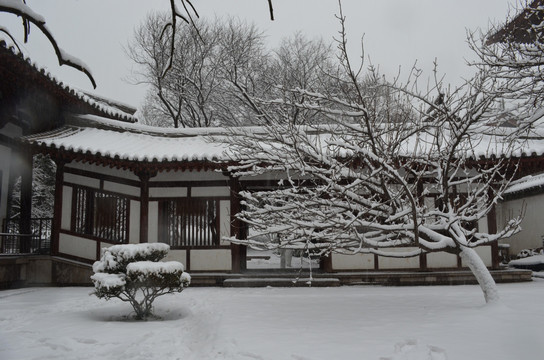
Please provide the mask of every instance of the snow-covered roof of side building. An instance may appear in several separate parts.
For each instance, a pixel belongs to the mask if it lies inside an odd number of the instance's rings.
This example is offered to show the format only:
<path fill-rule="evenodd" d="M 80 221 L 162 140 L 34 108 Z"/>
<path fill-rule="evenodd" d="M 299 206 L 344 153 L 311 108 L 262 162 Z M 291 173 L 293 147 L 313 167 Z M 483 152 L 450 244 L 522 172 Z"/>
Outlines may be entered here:
<path fill-rule="evenodd" d="M 518 194 L 537 191 L 540 192 L 544 190 L 544 172 L 539 174 L 526 176 L 519 179 L 511 182 L 509 186 L 504 193 L 505 198 L 514 197 Z"/>

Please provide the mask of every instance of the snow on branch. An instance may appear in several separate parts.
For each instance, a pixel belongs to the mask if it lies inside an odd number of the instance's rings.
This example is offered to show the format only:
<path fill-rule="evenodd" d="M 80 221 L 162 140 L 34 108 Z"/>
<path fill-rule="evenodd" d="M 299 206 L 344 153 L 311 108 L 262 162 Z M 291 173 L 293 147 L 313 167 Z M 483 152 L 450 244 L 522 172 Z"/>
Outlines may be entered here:
<path fill-rule="evenodd" d="M 24 35 L 24 41 L 27 42 L 30 29 L 30 24 L 34 24 L 46 37 L 53 47 L 60 66 L 65 65 L 71 67 L 84 73 L 90 80 L 94 88 L 96 88 L 96 83 L 92 75 L 88 66 L 84 62 L 61 49 L 56 40 L 46 25 L 45 18 L 31 9 L 25 2 L 24 0 L 0 0 L 0 12 L 10 13 L 22 17 L 23 21 Z"/>

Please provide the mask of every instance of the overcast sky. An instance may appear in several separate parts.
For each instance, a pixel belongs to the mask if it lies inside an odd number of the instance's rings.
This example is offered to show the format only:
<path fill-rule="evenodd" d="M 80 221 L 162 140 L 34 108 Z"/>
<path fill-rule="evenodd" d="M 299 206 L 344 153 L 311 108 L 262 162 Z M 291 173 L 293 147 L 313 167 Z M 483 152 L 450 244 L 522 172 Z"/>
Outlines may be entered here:
<path fill-rule="evenodd" d="M 418 66 L 429 75 L 435 57 L 439 64 L 439 71 L 445 74 L 447 82 L 456 83 L 460 77 L 469 76 L 470 70 L 464 63 L 471 55 L 466 42 L 466 30 L 488 29 L 490 23 L 502 22 L 515 0 L 342 0 L 342 6 L 346 18 L 351 57 L 355 60 L 360 54 L 360 39 L 364 35 L 365 55 L 387 75 L 391 76 L 398 72 L 399 66 L 406 73 L 417 59 Z M 134 67 L 123 51 L 135 28 L 139 25 L 150 10 L 168 10 L 169 0 L 26 0 L 31 7 L 46 18 L 48 26 L 57 39 L 61 48 L 86 62 L 99 86 L 94 90 L 85 75 L 67 67 L 59 67 L 52 48 L 35 27 L 31 33 L 29 43 L 20 45 L 24 53 L 41 66 L 45 67 L 59 79 L 74 87 L 100 94 L 138 107 L 147 91 L 145 87 L 131 84 L 126 81 Z M 299 31 L 311 37 L 322 37 L 329 42 L 337 34 L 339 27 L 334 15 L 338 13 L 338 2 L 334 0 L 273 0 L 275 21 L 270 21 L 267 0 L 193 0 L 201 17 L 210 18 L 217 16 L 235 15 L 257 24 L 267 34 L 270 47 L 276 46 L 282 38 Z M 11 30 L 17 38 L 22 38 L 22 28 L 19 21 L 13 16 L 1 14 L 0 23 Z"/>

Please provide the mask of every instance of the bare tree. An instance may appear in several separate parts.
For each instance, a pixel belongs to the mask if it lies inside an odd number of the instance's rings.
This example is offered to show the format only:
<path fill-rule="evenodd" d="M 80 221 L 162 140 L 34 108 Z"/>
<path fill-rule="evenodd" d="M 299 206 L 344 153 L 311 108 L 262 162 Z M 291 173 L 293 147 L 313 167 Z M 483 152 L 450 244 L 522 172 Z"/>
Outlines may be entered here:
<path fill-rule="evenodd" d="M 175 60 L 171 64 L 168 51 L 169 43 L 164 39 L 163 32 L 164 24 L 167 18 L 167 14 L 151 14 L 135 32 L 134 40 L 128 45 L 127 52 L 130 58 L 140 65 L 140 71 L 136 75 L 136 80 L 152 85 L 143 111 L 147 121 L 156 124 L 164 123 L 165 118 L 176 127 L 202 127 L 232 124 L 233 121 L 240 121 L 240 111 L 237 111 L 236 100 L 229 86 L 232 78 L 242 81 L 248 82 L 263 57 L 264 51 L 262 35 L 255 26 L 233 18 L 226 20 L 216 19 L 212 21 L 198 20 L 191 25 L 179 24 L 176 33 L 176 49 Z M 170 67 L 169 73 L 164 74 L 165 67 Z"/>
<path fill-rule="evenodd" d="M 282 101 L 280 107 L 316 111 L 329 120 L 329 124 L 296 126 L 281 117 L 282 112 L 268 111 L 272 102 L 251 98 L 252 105 L 268 125 L 261 130 L 234 130 L 228 141 L 232 148 L 232 158 L 240 164 L 231 168 L 235 176 L 284 173 L 276 189 L 242 193 L 245 209 L 237 216 L 257 230 L 254 235 L 277 234 L 280 241 L 261 242 L 253 239 L 229 239 L 233 242 L 257 247 L 302 249 L 325 256 L 333 252 L 348 254 L 367 253 L 396 257 L 411 257 L 425 253 L 441 251 L 459 255 L 476 276 L 488 303 L 499 299 L 494 280 L 474 248 L 508 236 L 519 230 L 519 219 L 514 219 L 503 229 L 494 234 L 479 232 L 475 224 L 487 214 L 500 197 L 513 170 L 505 160 L 489 161 L 479 156 L 491 155 L 494 149 L 508 156 L 517 144 L 510 139 L 496 134 L 495 129 L 487 125 L 495 111 L 498 89 L 491 95 L 483 90 L 500 85 L 483 72 L 457 89 L 447 91 L 435 77 L 435 86 L 424 93 L 415 92 L 412 81 L 404 84 L 386 83 L 373 67 L 365 74 L 352 66 L 347 55 L 344 16 L 340 13 L 342 29 L 338 44 L 340 65 L 344 72 L 342 92 L 332 96 L 299 88 L 289 89 L 294 95 L 306 97 L 304 102 Z"/>
<path fill-rule="evenodd" d="M 473 32 L 469 34 L 469 45 L 479 59 L 471 64 L 477 66 L 480 72 L 486 72 L 497 81 L 502 83 L 501 87 L 507 87 L 511 91 L 499 94 L 505 102 L 504 112 L 515 112 L 518 116 L 520 130 L 524 131 L 531 127 L 534 121 L 541 117 L 544 103 L 544 30 L 541 25 L 544 18 L 544 0 L 534 0 L 529 3 L 525 1 L 519 10 L 518 8 L 513 15 L 508 15 L 505 24 L 497 25 L 488 30 L 485 34 Z"/>

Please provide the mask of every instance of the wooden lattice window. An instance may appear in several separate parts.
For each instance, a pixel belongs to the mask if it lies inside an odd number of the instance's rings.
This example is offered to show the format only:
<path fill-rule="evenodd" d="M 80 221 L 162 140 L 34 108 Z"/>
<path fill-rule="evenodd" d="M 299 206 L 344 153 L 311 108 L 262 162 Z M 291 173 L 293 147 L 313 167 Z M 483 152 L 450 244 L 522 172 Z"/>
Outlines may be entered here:
<path fill-rule="evenodd" d="M 74 187 L 74 212 L 73 231 L 80 234 L 89 235 L 100 238 L 113 243 L 128 243 L 128 224 L 129 200 L 122 196 L 84 187 Z"/>
<path fill-rule="evenodd" d="M 178 199 L 161 200 L 159 203 L 159 241 L 169 244 L 173 248 L 198 248 L 215 247 L 219 246 L 220 241 L 219 236 L 219 200 L 211 198 L 182 198 Z"/>

